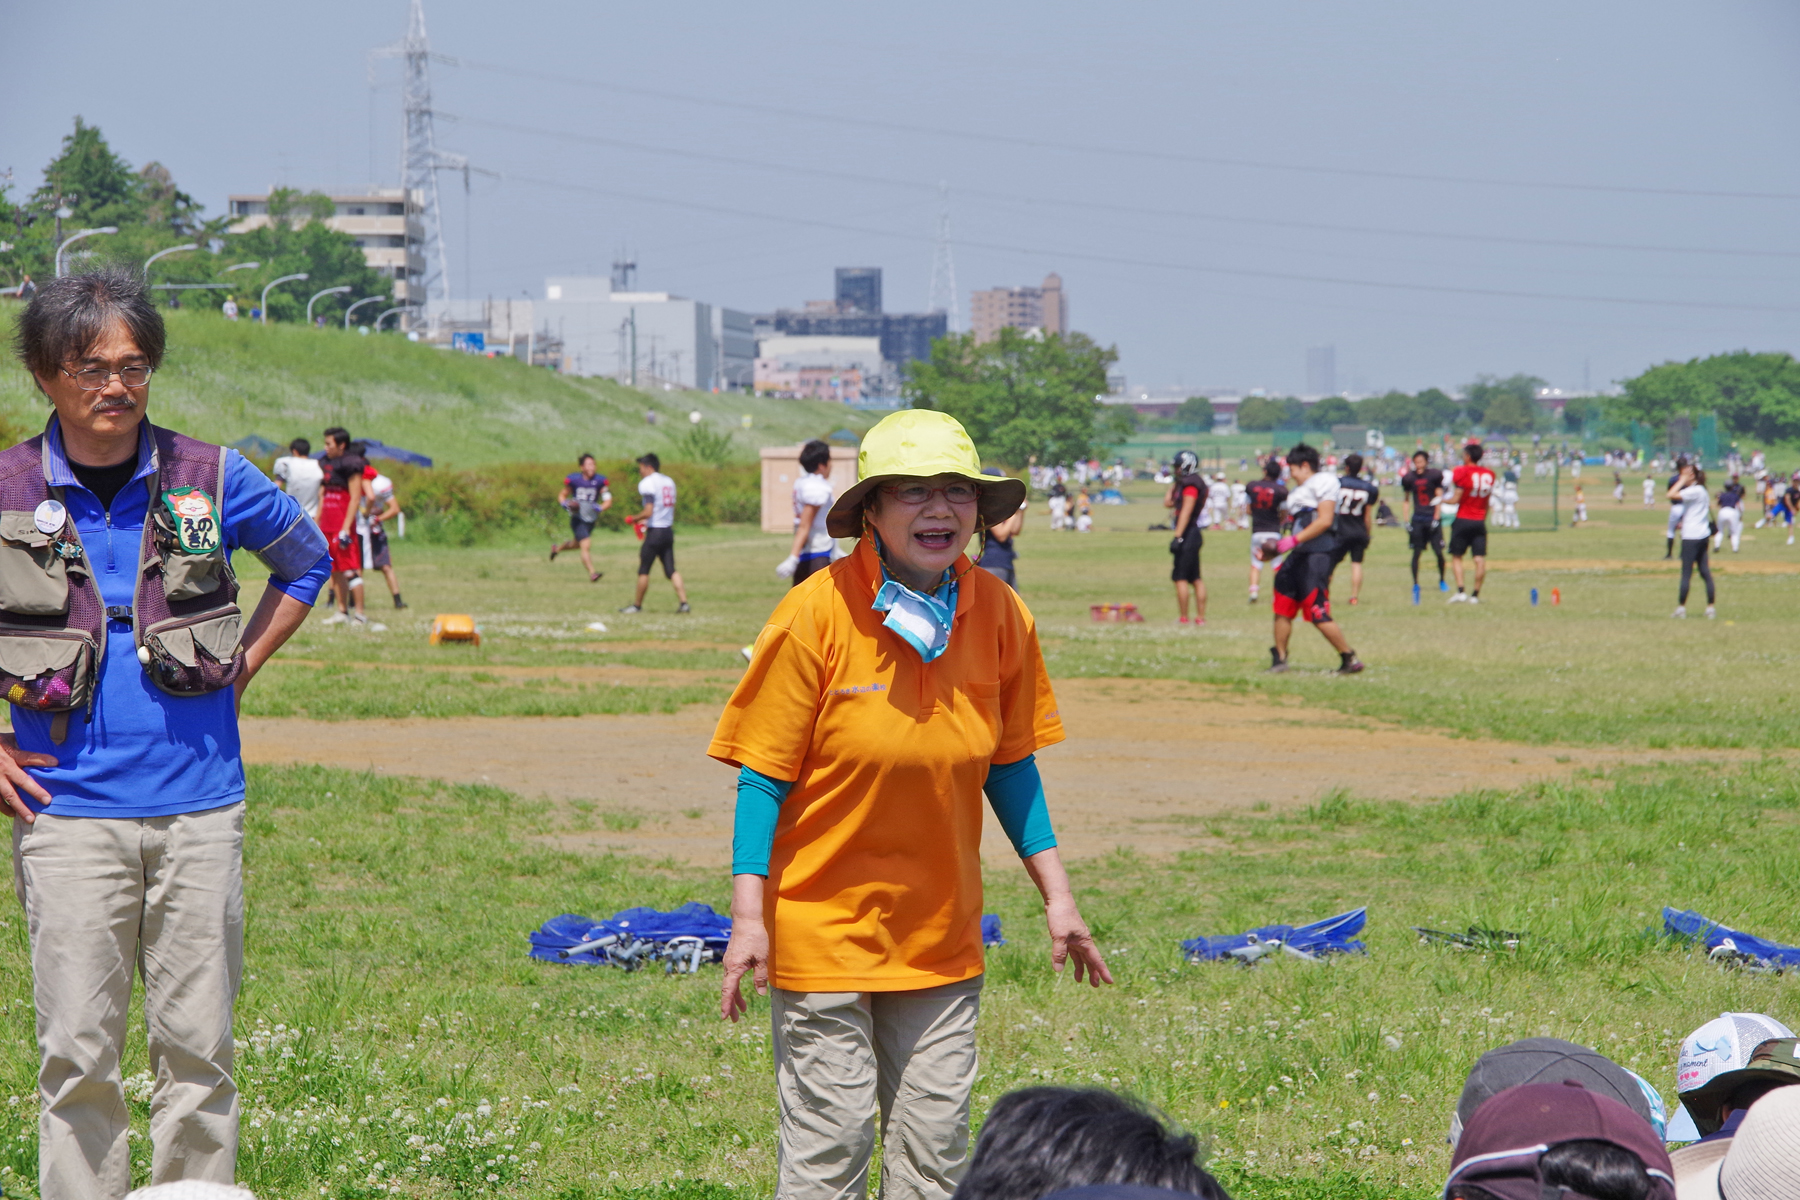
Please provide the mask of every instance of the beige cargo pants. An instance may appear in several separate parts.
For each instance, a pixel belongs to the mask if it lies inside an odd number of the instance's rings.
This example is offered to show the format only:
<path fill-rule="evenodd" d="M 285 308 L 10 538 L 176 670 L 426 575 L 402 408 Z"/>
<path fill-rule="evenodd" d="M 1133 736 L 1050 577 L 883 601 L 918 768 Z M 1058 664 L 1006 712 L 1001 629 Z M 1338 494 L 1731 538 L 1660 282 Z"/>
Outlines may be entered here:
<path fill-rule="evenodd" d="M 779 1115 L 779 1170 L 776 1200 L 860 1200 L 865 1195 L 879 1112 L 883 1154 L 881 1200 L 949 1200 L 968 1166 L 970 1097 L 977 1072 L 975 1030 L 982 978 L 911 992 L 816 993 L 773 990 L 772 1019 Z"/>
<path fill-rule="evenodd" d="M 239 1108 L 233 1069 L 232 1013 L 242 971 L 243 907 L 241 861 L 244 805 L 168 817 L 119 819 L 39 816 L 34 824 L 14 820 L 13 841 L 16 892 L 27 916 L 40 1061 L 40 1187 L 43 1200 L 116 1200 L 130 1190 L 128 1120 L 120 1068 L 135 967 L 144 980 L 149 1066 L 154 1082 L 150 1121 L 152 1183 L 189 1179 L 231 1183 L 235 1172 Z"/>

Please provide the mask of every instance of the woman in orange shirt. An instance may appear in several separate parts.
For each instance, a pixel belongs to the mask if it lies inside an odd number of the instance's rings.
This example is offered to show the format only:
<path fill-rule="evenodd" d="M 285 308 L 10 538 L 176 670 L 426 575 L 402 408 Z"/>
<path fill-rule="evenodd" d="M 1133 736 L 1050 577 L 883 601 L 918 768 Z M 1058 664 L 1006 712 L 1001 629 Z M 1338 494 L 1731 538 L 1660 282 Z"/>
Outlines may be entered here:
<path fill-rule="evenodd" d="M 1073 960 L 1075 977 L 1097 986 L 1112 979 L 1078 909 L 1057 851 L 1033 754 L 1064 737 L 1030 613 L 1009 586 L 973 566 L 962 551 L 979 529 L 1012 516 L 1025 498 L 1021 480 L 982 477 L 976 449 L 959 423 L 942 413 L 907 409 L 871 429 L 859 452 L 859 482 L 833 504 L 827 525 L 832 536 L 861 538 L 855 552 L 791 590 L 767 623 L 708 749 L 711 756 L 741 769 L 733 857 L 733 931 L 725 962 L 721 1012 L 734 1021 L 748 1008 L 739 986 L 745 974 L 772 1000 L 780 1127 L 779 1200 L 829 1200 L 863 1196 L 879 1113 L 884 1147 L 884 1200 L 948 1200 L 967 1166 L 969 1099 L 976 1073 L 975 1024 L 982 974 L 980 843 L 984 791 L 1044 899 L 1055 970 Z"/>

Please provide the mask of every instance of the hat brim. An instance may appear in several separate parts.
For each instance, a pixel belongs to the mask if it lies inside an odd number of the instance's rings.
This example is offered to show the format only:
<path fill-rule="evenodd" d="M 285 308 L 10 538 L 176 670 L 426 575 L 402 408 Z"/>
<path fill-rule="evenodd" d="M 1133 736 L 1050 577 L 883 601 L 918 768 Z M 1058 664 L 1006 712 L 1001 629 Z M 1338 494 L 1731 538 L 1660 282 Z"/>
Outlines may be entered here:
<path fill-rule="evenodd" d="M 1023 480 L 1007 477 L 1000 478 L 962 472 L 946 472 L 969 480 L 982 488 L 978 508 L 983 528 L 992 527 L 1010 518 L 1027 500 L 1027 486 Z M 827 530 L 833 538 L 859 537 L 862 532 L 862 509 L 866 496 L 872 489 L 896 480 L 914 478 L 934 478 L 899 474 L 883 474 L 863 479 L 836 499 L 827 517 Z"/>
<path fill-rule="evenodd" d="M 1679 1100 L 1693 1118 L 1695 1126 L 1703 1135 L 1716 1132 L 1722 1124 L 1717 1114 L 1721 1106 L 1740 1085 L 1756 1081 L 1769 1081 L 1784 1086 L 1800 1086 L 1800 1075 L 1788 1068 L 1762 1063 L 1720 1073 L 1701 1087 L 1679 1095 Z"/>

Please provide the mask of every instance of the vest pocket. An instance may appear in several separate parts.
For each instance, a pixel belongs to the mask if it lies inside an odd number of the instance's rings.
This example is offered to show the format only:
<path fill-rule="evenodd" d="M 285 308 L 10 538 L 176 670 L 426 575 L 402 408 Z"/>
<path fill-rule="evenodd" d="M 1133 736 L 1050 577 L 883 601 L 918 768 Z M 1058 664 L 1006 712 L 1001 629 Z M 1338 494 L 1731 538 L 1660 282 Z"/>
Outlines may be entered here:
<path fill-rule="evenodd" d="M 0 609 L 21 615 L 50 616 L 67 614 L 69 606 L 69 591 L 66 563 L 55 551 L 52 537 L 37 530 L 32 512 L 0 511 Z"/>
<path fill-rule="evenodd" d="M 84 633 L 67 630 L 45 630 L 0 624 L 0 697 L 16 706 L 36 711 L 67 711 L 87 704 L 91 691 L 95 650 L 94 642 Z"/>
<path fill-rule="evenodd" d="M 241 640 L 242 614 L 234 606 L 225 611 L 215 609 L 196 617 L 174 617 L 143 628 L 142 645 L 151 653 L 147 669 L 158 687 L 173 694 L 192 695 L 214 691 L 233 683 L 242 669 Z"/>
<path fill-rule="evenodd" d="M 199 554 L 166 551 L 162 563 L 162 584 L 166 598 L 172 602 L 194 599 L 217 592 L 223 580 L 225 560 L 222 552 Z"/>

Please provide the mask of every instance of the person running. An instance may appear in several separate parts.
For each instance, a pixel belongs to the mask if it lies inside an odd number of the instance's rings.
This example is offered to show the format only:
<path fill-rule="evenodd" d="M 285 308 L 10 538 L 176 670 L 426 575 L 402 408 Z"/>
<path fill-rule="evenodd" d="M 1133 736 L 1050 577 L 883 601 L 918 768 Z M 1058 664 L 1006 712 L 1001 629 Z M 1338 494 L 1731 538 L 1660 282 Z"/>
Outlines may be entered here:
<path fill-rule="evenodd" d="M 639 493 L 644 505 L 638 514 L 625 518 L 627 522 L 640 527 L 643 540 L 633 602 L 619 611 L 626 615 L 640 614 L 649 583 L 651 565 L 660 560 L 665 574 L 671 583 L 678 599 L 677 613 L 685 614 L 691 612 L 681 576 L 675 566 L 673 529 L 677 489 L 674 480 L 660 472 L 660 458 L 654 453 L 647 453 L 636 460 L 640 474 Z"/>
<path fill-rule="evenodd" d="M 565 477 L 557 503 L 569 513 L 571 535 L 570 540 L 551 546 L 548 559 L 554 562 L 560 552 L 577 549 L 591 582 L 598 582 L 604 573 L 595 570 L 591 556 L 591 537 L 600 515 L 612 506 L 607 477 L 598 473 L 595 457 L 590 453 L 582 453 L 578 460 L 578 471 Z"/>
<path fill-rule="evenodd" d="M 1774 521 L 1773 511 L 1779 504 L 1777 485 L 1774 475 L 1765 472 L 1759 473 L 1756 477 L 1758 499 L 1761 509 L 1761 515 L 1754 526 L 1758 529 L 1773 525 Z"/>
<path fill-rule="evenodd" d="M 1706 618 L 1713 619 L 1716 615 L 1714 582 L 1709 563 L 1709 550 L 1712 533 L 1704 470 L 1688 462 L 1682 466 L 1668 494 L 1680 511 L 1681 575 L 1677 607 L 1671 615 L 1675 618 L 1686 618 L 1686 605 L 1693 573 L 1697 569 L 1705 585 L 1707 601 Z"/>
<path fill-rule="evenodd" d="M 316 523 L 320 520 L 320 497 L 324 471 L 319 462 L 310 457 L 310 442 L 304 438 L 296 438 L 289 444 L 289 454 L 274 461 L 272 468 L 272 475 L 279 489 L 294 497 L 308 517 Z"/>
<path fill-rule="evenodd" d="M 1329 612 L 1329 584 L 1334 562 L 1335 540 L 1332 532 L 1340 490 L 1337 478 L 1321 469 L 1318 450 L 1301 442 L 1289 451 L 1286 461 L 1295 486 L 1286 502 L 1294 530 L 1264 550 L 1267 556 L 1288 555 L 1274 576 L 1273 631 L 1270 672 L 1279 674 L 1289 669 L 1289 645 L 1295 614 L 1310 622 L 1340 656 L 1339 674 L 1355 674 L 1365 669 Z"/>
<path fill-rule="evenodd" d="M 1264 564 L 1263 548 L 1281 540 L 1288 489 L 1281 484 L 1282 464 L 1272 457 L 1263 465 L 1264 477 L 1247 486 L 1247 502 L 1251 535 L 1251 561 L 1249 581 L 1249 603 L 1256 604 L 1259 598 L 1260 575 Z M 1271 570 L 1279 569 L 1280 561 L 1271 562 Z"/>
<path fill-rule="evenodd" d="M 1436 557 L 1440 592 L 1448 590 L 1445 578 L 1445 546 L 1436 513 L 1445 491 L 1443 472 L 1430 466 L 1430 455 L 1421 448 L 1412 455 L 1412 470 L 1401 477 L 1400 485 L 1412 502 L 1409 530 L 1412 581 L 1416 589 L 1419 585 L 1419 567 L 1422 554 L 1429 547 Z"/>
<path fill-rule="evenodd" d="M 1348 557 L 1351 563 L 1351 588 L 1350 605 L 1358 606 L 1363 574 L 1363 559 L 1372 539 L 1373 519 L 1379 492 L 1377 485 L 1361 476 L 1363 460 L 1361 455 L 1352 453 L 1343 460 L 1344 473 L 1339 480 L 1340 494 L 1335 508 L 1334 533 L 1337 547 L 1334 553 L 1334 567 Z"/>
<path fill-rule="evenodd" d="M 331 588 L 337 611 L 321 623 L 327 625 L 349 624 L 355 630 L 367 629 L 361 570 L 361 550 L 356 541 L 354 517 L 360 508 L 367 460 L 355 451 L 348 432 L 341 426 L 325 430 L 324 476 L 322 485 L 320 525 L 329 542 L 331 558 Z"/>
<path fill-rule="evenodd" d="M 835 544 L 826 527 L 826 519 L 833 502 L 834 493 L 830 483 L 830 446 L 824 440 L 815 439 L 802 446 L 798 461 L 802 472 L 793 489 L 795 531 L 789 555 L 776 567 L 776 575 L 797 584 L 830 564 Z"/>
<path fill-rule="evenodd" d="M 977 566 L 992 573 L 1017 591 L 1016 568 L 1017 552 L 1012 542 L 1023 533 L 1028 501 L 1022 501 L 1020 508 L 1009 517 L 985 528 L 980 534 L 982 547 Z M 987 467 L 982 470 L 982 475 L 1000 478 L 1006 478 L 998 467 Z"/>
<path fill-rule="evenodd" d="M 1479 603 L 1479 594 L 1486 575 L 1487 534 L 1486 517 L 1496 478 L 1492 470 L 1479 464 L 1484 450 L 1479 443 L 1471 442 L 1463 447 L 1464 462 L 1452 474 L 1452 497 L 1457 504 L 1450 540 L 1449 549 L 1457 590 L 1450 602 Z M 1470 551 L 1474 555 L 1474 590 L 1466 596 L 1463 556 Z"/>
<path fill-rule="evenodd" d="M 1184 450 L 1175 456 L 1175 478 L 1164 504 L 1172 510 L 1172 536 L 1169 547 L 1174 560 L 1171 575 L 1178 603 L 1179 623 L 1188 625 L 1190 594 L 1194 601 L 1194 624 L 1205 625 L 1206 588 L 1201 576 L 1201 552 L 1203 537 L 1200 519 L 1208 496 L 1209 486 L 1205 476 L 1198 472 L 1198 458 L 1193 452 Z"/>
<path fill-rule="evenodd" d="M 363 554 L 363 570 L 380 569 L 389 589 L 395 610 L 408 608 L 401 594 L 391 556 L 386 528 L 388 522 L 398 519 L 401 512 L 391 479 L 370 466 L 365 471 L 364 513 L 358 517 L 357 526 Z M 380 631 L 380 626 L 371 626 L 372 631 Z"/>
<path fill-rule="evenodd" d="M 1742 508 L 1746 490 L 1735 473 L 1720 493 L 1718 499 L 1719 506 L 1716 531 L 1713 538 L 1713 550 L 1719 549 L 1724 538 L 1729 537 L 1733 554 L 1739 552 L 1743 526 Z"/>

